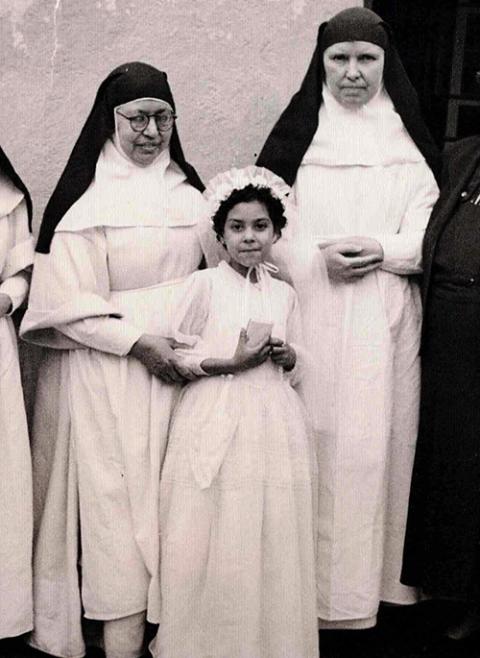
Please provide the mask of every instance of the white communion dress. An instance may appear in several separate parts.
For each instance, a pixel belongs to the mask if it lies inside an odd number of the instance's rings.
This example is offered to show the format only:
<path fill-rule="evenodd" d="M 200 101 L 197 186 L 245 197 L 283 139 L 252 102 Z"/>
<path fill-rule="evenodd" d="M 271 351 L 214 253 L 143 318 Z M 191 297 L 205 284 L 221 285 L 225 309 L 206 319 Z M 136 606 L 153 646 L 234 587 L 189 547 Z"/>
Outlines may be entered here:
<path fill-rule="evenodd" d="M 298 293 L 306 341 L 316 366 L 305 376 L 302 394 L 316 429 L 319 465 L 318 595 L 320 627 L 362 628 L 374 625 L 380 601 L 411 604 L 417 600 L 416 591 L 399 583 L 411 475 L 418 426 L 421 308 L 418 287 L 410 275 L 420 274 L 423 233 L 438 192 L 432 173 L 406 131 L 387 94 L 383 92 L 359 110 L 346 109 L 337 102 L 324 85 L 318 129 L 298 171 L 294 187 L 298 216 L 280 247 Z M 382 267 L 363 277 L 346 282 L 329 281 L 322 252 L 326 240 L 340 240 L 364 235 L 377 239 L 385 250 Z"/>
<path fill-rule="evenodd" d="M 173 310 L 184 279 L 199 266 L 203 256 L 215 259 L 216 249 L 208 222 L 201 221 L 205 213 L 203 196 L 186 182 L 184 173 L 165 154 L 153 167 L 139 168 L 123 157 L 109 140 L 99 158 L 94 182 L 58 224 L 49 254 L 37 254 L 30 303 L 21 329 L 25 339 L 56 349 L 48 350 L 38 386 L 33 437 L 34 473 L 37 497 L 34 563 L 35 605 L 35 630 L 30 643 L 42 651 L 67 658 L 81 657 L 86 652 L 80 619 L 117 620 L 146 610 L 148 621 L 159 621 L 159 513 L 158 506 L 160 471 L 166 447 L 169 418 L 180 388 L 153 378 L 139 361 L 127 354 L 143 332 L 169 337 Z"/>
<path fill-rule="evenodd" d="M 206 357 L 225 358 L 233 356 L 241 329 L 249 319 L 273 323 L 272 335 L 295 345 L 299 360 L 292 373 L 285 373 L 269 360 L 255 368 L 231 376 L 205 376 L 187 385 L 175 410 L 162 475 L 160 493 L 161 568 L 162 609 L 159 630 L 151 649 L 155 658 L 313 658 L 319 655 L 315 600 L 314 524 L 316 517 L 316 465 L 303 407 L 292 385 L 302 372 L 301 334 L 296 295 L 289 285 L 264 274 L 255 285 L 223 261 L 218 267 L 193 274 L 178 312 L 179 340 L 196 342 L 190 358 L 186 349 L 184 358 L 198 364 Z"/>
<path fill-rule="evenodd" d="M 30 449 L 20 372 L 15 329 L 10 315 L 18 308 L 27 296 L 28 280 L 25 276 L 25 271 L 33 263 L 33 241 L 29 230 L 26 203 L 23 196 L 8 179 L 1 177 L 0 182 L 0 292 L 8 295 L 12 301 L 12 312 L 0 319 L 0 555 L 0 639 L 23 634 L 33 627 L 31 558 L 32 548 L 32 489 Z"/>

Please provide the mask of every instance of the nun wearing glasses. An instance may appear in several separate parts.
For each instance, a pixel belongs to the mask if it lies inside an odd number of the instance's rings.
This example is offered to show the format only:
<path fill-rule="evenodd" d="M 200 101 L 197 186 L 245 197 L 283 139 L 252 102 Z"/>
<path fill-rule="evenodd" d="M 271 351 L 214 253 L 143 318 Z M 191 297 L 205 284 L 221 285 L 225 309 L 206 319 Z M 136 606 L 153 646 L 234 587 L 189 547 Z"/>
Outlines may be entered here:
<path fill-rule="evenodd" d="M 182 382 L 191 377 L 174 350 L 169 324 L 183 279 L 206 261 L 210 264 L 215 261 L 216 249 L 208 224 L 203 222 L 202 182 L 183 154 L 175 124 L 176 110 L 166 74 L 144 63 L 128 63 L 112 71 L 99 88 L 94 105 L 47 206 L 40 231 L 30 302 L 22 327 L 23 338 L 50 348 L 40 377 L 33 434 L 34 485 L 36 497 L 34 561 L 35 630 L 29 642 L 40 651 L 67 658 L 79 658 L 85 654 L 91 630 L 108 658 L 138 658 L 144 651 L 145 621 L 159 622 L 159 554 L 158 501 L 160 474 L 170 415 Z"/>

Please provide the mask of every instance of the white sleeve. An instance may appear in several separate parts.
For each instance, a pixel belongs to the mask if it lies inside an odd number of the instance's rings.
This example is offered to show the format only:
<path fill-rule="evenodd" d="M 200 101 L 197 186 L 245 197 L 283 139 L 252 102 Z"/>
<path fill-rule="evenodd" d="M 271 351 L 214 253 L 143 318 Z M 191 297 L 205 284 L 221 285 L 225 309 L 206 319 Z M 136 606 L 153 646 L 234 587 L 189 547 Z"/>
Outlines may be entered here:
<path fill-rule="evenodd" d="M 184 284 L 183 294 L 175 313 L 175 324 L 174 339 L 186 346 L 175 350 L 177 354 L 183 358 L 189 368 L 197 375 L 206 375 L 201 366 L 201 362 L 210 356 L 202 339 L 202 333 L 209 314 L 211 291 L 211 280 L 209 274 L 205 271 L 198 271 L 190 275 Z"/>
<path fill-rule="evenodd" d="M 29 285 L 29 269 L 33 262 L 34 252 L 33 239 L 29 229 L 28 220 L 28 214 L 25 199 L 10 214 L 0 220 L 7 223 L 7 252 L 4 266 L 0 275 L 0 292 L 9 296 L 12 302 L 12 307 L 9 314 L 13 313 L 23 302 L 27 296 Z"/>
<path fill-rule="evenodd" d="M 439 190 L 432 173 L 425 162 L 416 164 L 408 166 L 408 175 L 410 176 L 409 197 L 404 215 L 399 230 L 398 234 L 379 234 L 374 236 L 381 244 L 384 254 L 384 259 L 380 268 L 399 275 L 408 275 L 422 273 L 422 246 L 424 234 L 433 206 L 438 198 Z"/>
<path fill-rule="evenodd" d="M 302 379 L 304 371 L 308 358 L 308 353 L 304 345 L 304 340 L 300 310 L 297 295 L 291 287 L 289 303 L 290 301 L 289 314 L 287 319 L 286 336 L 286 342 L 292 346 L 296 353 L 296 360 L 294 368 L 285 374 L 289 377 L 292 386 L 296 386 Z"/>
<path fill-rule="evenodd" d="M 75 232 L 57 232 L 54 236 L 49 254 L 38 254 L 35 262 L 29 306 L 21 328 L 21 335 L 28 340 L 52 347 L 59 348 L 87 347 L 122 356 L 126 355 L 144 332 L 122 319 L 121 314 L 109 301 L 110 287 L 104 229 L 97 227 Z M 59 338 L 58 332 L 66 338 Z"/>
<path fill-rule="evenodd" d="M 88 291 L 107 299 L 110 290 L 104 230 L 96 228 L 83 232 L 59 233 L 57 243 L 52 245 L 56 258 L 60 257 L 65 284 L 71 294 Z M 71 339 L 87 347 L 124 357 L 144 332 L 120 318 L 109 315 L 89 317 L 57 326 L 58 330 Z"/>

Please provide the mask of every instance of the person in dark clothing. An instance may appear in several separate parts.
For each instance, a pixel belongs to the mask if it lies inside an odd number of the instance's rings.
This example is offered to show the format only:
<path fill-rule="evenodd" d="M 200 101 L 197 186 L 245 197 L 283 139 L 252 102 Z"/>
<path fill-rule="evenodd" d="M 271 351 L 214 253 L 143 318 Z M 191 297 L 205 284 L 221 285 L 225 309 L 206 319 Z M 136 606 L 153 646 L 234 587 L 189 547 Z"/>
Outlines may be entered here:
<path fill-rule="evenodd" d="M 449 150 L 445 158 L 442 192 L 433 212 L 426 232 L 423 251 L 424 267 L 423 291 L 424 313 L 422 356 L 421 414 L 408 517 L 402 577 L 403 583 L 420 587 L 428 597 L 458 601 L 465 612 L 459 623 L 447 629 L 447 635 L 454 639 L 464 638 L 480 628 L 480 311 L 480 136 L 464 139 Z"/>

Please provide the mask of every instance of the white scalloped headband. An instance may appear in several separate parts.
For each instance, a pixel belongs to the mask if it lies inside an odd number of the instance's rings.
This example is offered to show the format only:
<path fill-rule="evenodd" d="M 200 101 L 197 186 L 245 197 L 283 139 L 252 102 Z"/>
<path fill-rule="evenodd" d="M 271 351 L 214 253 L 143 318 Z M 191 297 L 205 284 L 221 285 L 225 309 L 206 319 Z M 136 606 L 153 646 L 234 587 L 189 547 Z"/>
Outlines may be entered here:
<path fill-rule="evenodd" d="M 290 192 L 290 187 L 278 176 L 266 168 L 251 165 L 241 169 L 233 168 L 217 175 L 209 182 L 203 194 L 209 205 L 209 215 L 212 220 L 221 204 L 228 199 L 234 190 L 240 190 L 250 185 L 261 188 L 268 188 L 274 197 L 281 201 L 285 211 L 287 210 L 287 199 Z"/>

